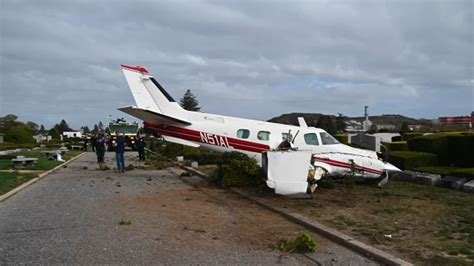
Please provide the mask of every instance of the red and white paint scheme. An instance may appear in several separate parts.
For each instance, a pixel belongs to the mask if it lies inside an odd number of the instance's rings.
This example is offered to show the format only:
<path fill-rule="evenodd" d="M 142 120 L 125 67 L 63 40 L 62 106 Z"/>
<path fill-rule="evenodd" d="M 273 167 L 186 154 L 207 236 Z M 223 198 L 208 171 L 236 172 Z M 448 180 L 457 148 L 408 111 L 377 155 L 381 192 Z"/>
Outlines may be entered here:
<path fill-rule="evenodd" d="M 328 175 L 345 175 L 351 173 L 361 177 L 372 178 L 379 178 L 385 170 L 399 170 L 394 166 L 379 160 L 377 154 L 373 151 L 358 149 L 340 143 L 324 130 L 307 126 L 303 118 L 298 119 L 300 126 L 296 126 L 197 112 L 187 111 L 181 107 L 155 79 L 145 67 L 122 65 L 123 71 L 134 98 L 137 106 L 118 108 L 123 112 L 143 120 L 146 126 L 154 129 L 167 141 L 194 147 L 200 147 L 219 152 L 237 151 L 246 154 L 261 163 L 261 153 L 277 148 L 283 140 L 290 138 L 294 146 L 301 150 L 310 150 L 313 155 L 312 162 L 315 169 L 320 168 Z"/>

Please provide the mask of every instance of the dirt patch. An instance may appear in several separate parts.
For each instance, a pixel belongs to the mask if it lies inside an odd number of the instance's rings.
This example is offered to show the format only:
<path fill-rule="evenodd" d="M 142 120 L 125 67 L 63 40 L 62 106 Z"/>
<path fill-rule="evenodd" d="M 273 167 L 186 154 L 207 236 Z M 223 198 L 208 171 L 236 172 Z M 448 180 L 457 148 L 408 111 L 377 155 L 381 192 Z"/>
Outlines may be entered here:
<path fill-rule="evenodd" d="M 407 260 L 420 264 L 430 265 L 439 260 L 448 264 L 463 265 L 471 265 L 474 261 L 474 197 L 469 194 L 446 189 L 429 187 L 415 184 L 391 181 L 383 190 L 372 186 L 362 185 L 351 188 L 338 184 L 335 189 L 318 189 L 310 200 L 293 199 L 271 195 L 264 196 L 263 200 L 270 204 L 302 214 L 328 226 L 335 228 L 348 235 Z M 256 193 L 249 188 L 248 193 Z"/>
<path fill-rule="evenodd" d="M 173 221 L 173 226 L 182 240 L 197 244 L 204 238 L 210 241 L 218 241 L 227 243 L 256 246 L 273 249 L 280 240 L 296 236 L 303 228 L 289 222 L 283 218 L 246 201 L 229 191 L 207 187 L 202 189 L 188 188 L 166 191 L 155 195 L 141 196 L 128 199 L 121 205 L 126 208 L 131 208 L 140 213 L 155 213 L 159 220 L 166 216 L 166 220 Z M 148 219 L 148 223 L 153 227 L 153 219 Z M 328 240 L 318 238 L 318 242 L 324 242 Z"/>

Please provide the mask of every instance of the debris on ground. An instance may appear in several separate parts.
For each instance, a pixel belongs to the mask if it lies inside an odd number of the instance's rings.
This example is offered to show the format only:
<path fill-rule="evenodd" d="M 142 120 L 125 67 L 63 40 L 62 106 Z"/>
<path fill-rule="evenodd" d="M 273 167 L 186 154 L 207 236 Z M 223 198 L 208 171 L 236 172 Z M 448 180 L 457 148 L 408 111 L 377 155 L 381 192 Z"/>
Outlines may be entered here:
<path fill-rule="evenodd" d="M 282 251 L 286 252 L 295 253 L 293 252 L 302 253 L 309 253 L 307 252 L 314 253 L 317 249 L 317 244 L 315 240 L 307 233 L 303 231 L 298 234 L 298 235 L 295 239 L 291 240 L 282 240 L 278 243 L 277 248 Z"/>

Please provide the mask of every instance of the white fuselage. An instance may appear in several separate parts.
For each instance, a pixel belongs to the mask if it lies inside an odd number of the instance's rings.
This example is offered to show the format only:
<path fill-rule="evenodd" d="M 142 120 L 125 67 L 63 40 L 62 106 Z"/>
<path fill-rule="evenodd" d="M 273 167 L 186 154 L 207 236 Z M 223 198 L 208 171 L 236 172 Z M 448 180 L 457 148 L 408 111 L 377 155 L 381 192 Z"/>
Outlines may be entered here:
<path fill-rule="evenodd" d="M 313 155 L 313 165 L 322 168 L 332 175 L 344 175 L 352 173 L 358 176 L 378 178 L 383 173 L 384 163 L 379 160 L 375 152 L 351 147 L 338 142 L 324 130 L 312 127 L 303 127 L 232 117 L 196 112 L 187 111 L 184 118 L 193 122 L 190 126 L 174 125 L 155 125 L 147 123 L 148 126 L 153 128 L 168 141 L 197 147 L 198 146 L 217 152 L 227 152 L 234 151 L 243 153 L 261 162 L 261 156 L 262 152 L 276 149 L 289 133 L 294 139 L 293 146 L 301 150 L 310 150 Z M 309 163 L 311 158 L 307 158 Z"/>

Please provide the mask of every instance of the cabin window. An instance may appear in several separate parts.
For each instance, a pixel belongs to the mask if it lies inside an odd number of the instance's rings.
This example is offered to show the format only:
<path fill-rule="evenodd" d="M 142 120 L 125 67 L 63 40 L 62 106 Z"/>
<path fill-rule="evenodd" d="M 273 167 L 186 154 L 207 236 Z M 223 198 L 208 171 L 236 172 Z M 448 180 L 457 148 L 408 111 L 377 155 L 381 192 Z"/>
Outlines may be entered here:
<path fill-rule="evenodd" d="M 266 131 L 259 131 L 257 135 L 257 137 L 259 140 L 268 141 L 270 137 L 270 132 Z"/>
<path fill-rule="evenodd" d="M 239 129 L 237 132 L 237 137 L 240 138 L 245 139 L 249 138 L 250 132 L 249 130 L 245 129 Z"/>
<path fill-rule="evenodd" d="M 323 146 L 324 145 L 339 144 L 339 141 L 329 134 L 324 132 L 321 132 L 320 135 Z"/>
<path fill-rule="evenodd" d="M 282 141 L 290 141 L 290 134 L 288 133 L 284 133 L 280 134 L 282 135 Z"/>
<path fill-rule="evenodd" d="M 319 145 L 318 139 L 316 134 L 314 133 L 308 133 L 304 135 L 304 139 L 306 144 L 311 145 Z"/>

